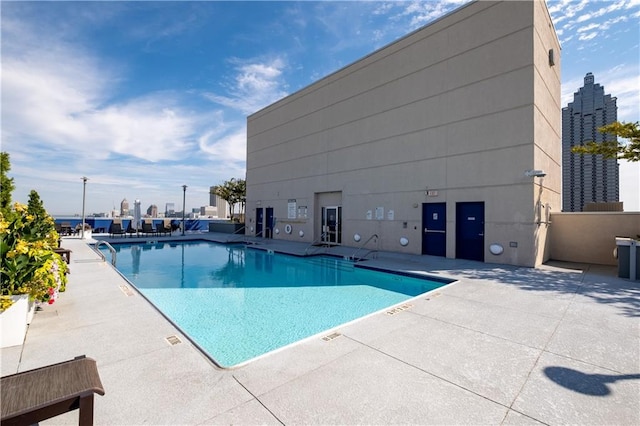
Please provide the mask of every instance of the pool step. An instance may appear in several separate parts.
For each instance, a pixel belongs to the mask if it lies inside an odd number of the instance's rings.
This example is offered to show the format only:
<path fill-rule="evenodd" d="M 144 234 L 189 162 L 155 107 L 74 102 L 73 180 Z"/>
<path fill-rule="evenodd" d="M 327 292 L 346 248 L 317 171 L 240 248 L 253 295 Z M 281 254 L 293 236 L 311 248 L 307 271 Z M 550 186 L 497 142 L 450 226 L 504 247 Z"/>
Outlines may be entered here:
<path fill-rule="evenodd" d="M 314 256 L 306 259 L 308 263 L 318 266 L 329 267 L 334 267 L 339 270 L 345 271 L 349 271 L 349 272 L 354 270 L 354 263 L 350 261 L 331 257 L 326 257 Z"/>

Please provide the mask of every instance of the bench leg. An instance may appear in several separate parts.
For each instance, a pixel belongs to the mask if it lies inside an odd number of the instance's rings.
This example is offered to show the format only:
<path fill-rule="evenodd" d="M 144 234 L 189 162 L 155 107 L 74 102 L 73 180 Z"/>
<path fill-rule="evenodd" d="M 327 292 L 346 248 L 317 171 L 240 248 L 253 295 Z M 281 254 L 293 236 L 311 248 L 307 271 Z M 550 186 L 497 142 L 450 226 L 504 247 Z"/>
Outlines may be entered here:
<path fill-rule="evenodd" d="M 81 397 L 79 403 L 79 426 L 93 426 L 94 396 L 92 393 L 91 396 Z"/>

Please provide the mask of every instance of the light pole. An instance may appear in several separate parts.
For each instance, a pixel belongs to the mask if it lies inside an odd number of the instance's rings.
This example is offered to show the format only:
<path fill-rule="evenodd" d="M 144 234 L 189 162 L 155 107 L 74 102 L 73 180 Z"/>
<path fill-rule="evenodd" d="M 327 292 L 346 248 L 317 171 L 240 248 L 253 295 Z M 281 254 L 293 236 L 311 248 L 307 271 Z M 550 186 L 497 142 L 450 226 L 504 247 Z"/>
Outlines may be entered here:
<path fill-rule="evenodd" d="M 185 207 L 186 193 L 187 185 L 182 185 L 183 191 L 183 200 L 182 219 L 182 236 L 186 235 L 185 234 Z"/>
<path fill-rule="evenodd" d="M 86 187 L 86 183 L 88 179 L 88 178 L 83 176 L 81 179 L 82 179 L 83 183 L 83 191 L 82 212 L 82 222 L 81 235 L 81 239 L 85 238 L 84 234 L 85 228 L 85 205 Z"/>

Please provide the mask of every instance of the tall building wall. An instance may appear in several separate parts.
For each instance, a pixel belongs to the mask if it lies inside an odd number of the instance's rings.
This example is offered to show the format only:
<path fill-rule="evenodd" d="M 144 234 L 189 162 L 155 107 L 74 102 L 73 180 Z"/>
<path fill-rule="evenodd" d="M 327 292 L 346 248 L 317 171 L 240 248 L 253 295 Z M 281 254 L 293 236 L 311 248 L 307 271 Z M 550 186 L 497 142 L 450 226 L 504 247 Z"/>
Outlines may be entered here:
<path fill-rule="evenodd" d="M 249 116 L 247 127 L 247 232 L 310 243 L 323 237 L 325 212 L 338 206 L 343 244 L 357 247 L 374 234 L 378 236 L 377 249 L 418 254 L 424 253 L 425 209 L 434 204 L 445 205 L 446 211 L 435 216 L 446 218 L 446 257 L 459 257 L 466 244 L 459 228 L 462 208 L 471 203 L 482 203 L 484 218 L 470 214 L 463 218 L 467 222 L 481 222 L 482 231 L 471 236 L 483 238 L 482 257 L 485 261 L 533 266 L 544 260 L 547 211 L 560 209 L 560 48 L 546 5 L 542 1 L 505 2 L 475 1 L 303 89 Z M 543 168 L 545 179 L 524 172 Z M 498 255 L 489 250 L 494 244 L 505 248 Z M 549 60 L 552 49 L 555 62 Z"/>
<path fill-rule="evenodd" d="M 574 93 L 574 99 L 562 110 L 563 190 L 562 188 L 563 210 L 568 212 L 583 211 L 586 203 L 601 202 L 619 202 L 619 172 L 617 159 L 607 159 L 600 155 L 579 155 L 571 152 L 572 147 L 583 145 L 588 142 L 593 141 L 600 143 L 606 140 L 616 141 L 616 137 L 612 135 L 605 135 L 598 131 L 599 127 L 609 124 L 617 120 L 617 111 L 616 98 L 605 93 L 604 87 L 596 83 L 592 73 L 587 73 L 584 79 L 584 86 Z"/>

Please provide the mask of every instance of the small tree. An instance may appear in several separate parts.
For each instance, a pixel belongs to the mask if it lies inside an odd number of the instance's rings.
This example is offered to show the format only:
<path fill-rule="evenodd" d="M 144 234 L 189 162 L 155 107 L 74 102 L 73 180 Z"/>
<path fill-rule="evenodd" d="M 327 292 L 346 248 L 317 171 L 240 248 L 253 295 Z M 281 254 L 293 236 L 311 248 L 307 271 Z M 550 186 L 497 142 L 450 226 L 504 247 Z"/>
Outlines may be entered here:
<path fill-rule="evenodd" d="M 244 215 L 245 211 L 246 201 L 246 181 L 243 179 L 237 179 L 235 182 L 234 190 L 237 201 L 237 203 L 240 203 L 240 215 Z"/>
<path fill-rule="evenodd" d="M 214 187 L 211 193 L 218 196 L 227 202 L 229 209 L 229 215 L 232 222 L 234 219 L 235 204 L 241 203 L 241 212 L 244 212 L 244 206 L 246 202 L 246 182 L 242 179 L 237 179 L 233 178 L 230 180 L 225 182 L 221 185 Z"/>
<path fill-rule="evenodd" d="M 46 211 L 37 191 L 31 189 L 26 212 L 34 218 L 34 225 L 30 232 L 34 233 L 33 237 L 42 239 L 47 238 L 55 232 L 55 222 L 51 216 Z"/>
<path fill-rule="evenodd" d="M 634 162 L 640 161 L 640 122 L 631 123 L 615 122 L 599 128 L 598 131 L 604 134 L 610 134 L 628 140 L 626 144 L 621 141 L 616 140 L 606 141 L 599 143 L 592 141 L 586 143 L 585 145 L 573 147 L 571 152 L 582 155 L 586 154 L 597 155 L 602 155 L 606 158 L 616 158 Z"/>
<path fill-rule="evenodd" d="M 6 216 L 11 213 L 11 207 L 12 193 L 15 188 L 14 179 L 8 177 L 7 173 L 11 169 L 10 162 L 10 155 L 6 152 L 0 152 L 0 211 Z"/>
<path fill-rule="evenodd" d="M 45 210 L 42 202 L 37 191 L 31 190 L 29 194 L 29 198 L 27 208 L 27 212 L 35 216 L 42 217 L 46 214 L 46 210 Z"/>

